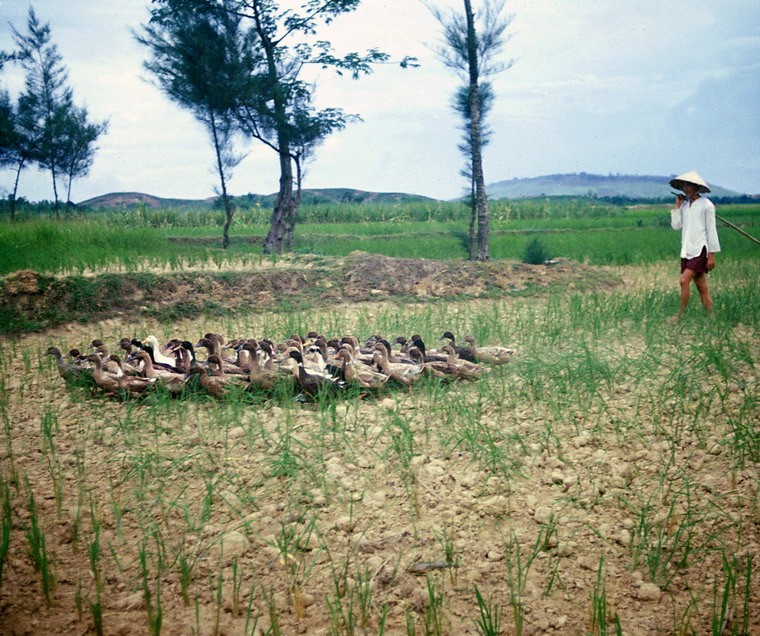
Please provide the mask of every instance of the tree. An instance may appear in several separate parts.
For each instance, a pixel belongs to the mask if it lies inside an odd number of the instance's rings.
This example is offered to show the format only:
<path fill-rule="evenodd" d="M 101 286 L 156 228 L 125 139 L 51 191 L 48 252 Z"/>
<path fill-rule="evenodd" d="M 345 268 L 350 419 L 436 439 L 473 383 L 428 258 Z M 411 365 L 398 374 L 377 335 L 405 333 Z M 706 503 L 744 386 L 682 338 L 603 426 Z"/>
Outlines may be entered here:
<path fill-rule="evenodd" d="M 52 43 L 49 25 L 40 23 L 33 9 L 30 6 L 27 22 L 27 33 L 23 34 L 12 27 L 14 39 L 19 49 L 14 58 L 26 72 L 24 92 L 19 99 L 19 109 L 23 109 L 29 119 L 28 126 L 39 133 L 35 135 L 34 159 L 40 167 L 51 172 L 56 213 L 58 217 L 58 198 L 57 180 L 62 169 L 66 123 L 73 105 L 72 90 L 68 85 L 68 74 L 56 46 Z"/>
<path fill-rule="evenodd" d="M 95 150 L 94 144 L 107 130 L 108 122 L 89 122 L 87 108 L 74 106 L 66 115 L 63 125 L 64 126 L 63 149 L 61 164 L 66 184 L 67 198 L 67 206 L 71 205 L 71 192 L 73 179 L 87 176 L 93 163 Z"/>
<path fill-rule="evenodd" d="M 250 47 L 248 72 L 246 80 L 233 84 L 236 91 L 234 111 L 237 129 L 277 152 L 280 170 L 279 186 L 268 233 L 263 245 L 264 253 L 280 253 L 290 246 L 297 218 L 304 161 L 328 134 L 345 126 L 352 117 L 335 108 L 318 111 L 313 106 L 314 85 L 299 79 L 305 65 L 313 64 L 334 69 L 339 73 L 349 72 L 354 79 L 370 72 L 373 64 L 388 61 L 388 55 L 372 48 L 364 54 L 351 53 L 339 58 L 334 55 L 329 42 L 315 40 L 319 23 L 327 23 L 359 6 L 361 0 L 303 0 L 300 11 L 281 9 L 275 0 L 155 0 L 151 22 L 162 19 L 167 14 L 222 9 L 231 13 L 245 22 L 243 43 Z M 413 58 L 405 58 L 400 65 L 407 66 L 413 63 Z"/>
<path fill-rule="evenodd" d="M 319 41 L 310 44 L 310 38 L 315 35 L 320 22 L 329 23 L 341 15 L 356 10 L 361 0 L 308 0 L 303 3 L 300 12 L 288 10 L 280 11 L 275 0 L 238 0 L 238 11 L 251 21 L 266 62 L 266 72 L 261 78 L 267 100 L 246 100 L 240 113 L 241 124 L 255 137 L 277 151 L 280 165 L 279 188 L 268 233 L 263 245 L 265 253 L 280 253 L 290 246 L 300 201 L 299 193 L 293 191 L 294 163 L 299 171 L 302 167 L 302 161 L 328 134 L 345 126 L 347 120 L 340 108 L 315 111 L 310 105 L 314 87 L 298 79 L 302 68 L 308 64 L 334 68 L 338 73 L 349 72 L 354 79 L 371 72 L 372 64 L 389 61 L 388 55 L 372 48 L 364 54 L 351 53 L 341 57 L 334 56 L 330 42 Z M 402 66 L 408 65 L 414 60 L 407 58 L 401 61 Z"/>
<path fill-rule="evenodd" d="M 458 147 L 465 157 L 466 161 L 465 166 L 459 173 L 469 180 L 468 203 L 471 211 L 468 238 L 468 252 L 470 260 L 477 260 L 477 239 L 478 211 L 476 193 L 476 181 L 473 170 L 472 151 L 473 144 L 469 92 L 469 85 L 465 85 L 456 91 L 453 102 L 453 109 L 461 115 L 463 122 L 463 137 Z M 490 141 L 491 130 L 484 123 L 495 99 L 491 83 L 484 82 L 479 85 L 481 122 L 480 133 L 480 148 L 485 147 Z"/>
<path fill-rule="evenodd" d="M 428 2 L 424 2 L 442 26 L 444 44 L 436 49 L 437 54 L 447 66 L 464 75 L 467 81 L 465 126 L 469 127 L 469 133 L 466 137 L 468 144 L 468 168 L 471 174 L 472 214 L 477 220 L 477 248 L 474 255 L 475 260 L 485 261 L 489 259 L 489 215 L 482 159 L 484 113 L 488 110 L 483 108 L 482 99 L 485 94 L 481 86 L 481 78 L 490 76 L 509 68 L 513 62 L 501 63 L 494 59 L 501 51 L 509 38 L 504 35 L 514 16 L 502 17 L 505 0 L 484 0 L 478 32 L 471 0 L 464 0 L 464 13 L 453 11 L 446 14 Z M 457 108 L 464 104 L 460 96 L 455 102 Z M 469 258 L 473 258 L 472 245 Z"/>
<path fill-rule="evenodd" d="M 0 167 L 13 167 L 15 174 L 13 189 L 8 198 L 9 202 L 9 213 L 12 221 L 15 217 L 18 187 L 21 173 L 25 167 L 34 160 L 37 143 L 37 133 L 35 119 L 28 106 L 28 100 L 21 99 L 18 105 L 14 105 L 8 92 L 3 90 L 0 94 Z"/>
<path fill-rule="evenodd" d="M 225 212 L 225 222 L 223 230 L 223 249 L 229 246 L 229 230 L 233 221 L 234 207 L 227 187 L 233 170 L 243 158 L 235 154 L 233 142 L 235 105 L 261 63 L 261 59 L 251 41 L 251 36 L 242 30 L 240 24 L 241 18 L 232 11 L 234 5 L 226 0 L 216 3 L 201 1 L 190 2 L 183 0 L 178 2 L 164 1 L 161 6 L 153 9 L 151 20 L 137 40 L 151 49 L 152 58 L 143 65 L 157 77 L 160 88 L 174 101 L 182 107 L 188 109 L 207 130 L 214 149 L 215 165 L 220 184 L 219 191 Z"/>

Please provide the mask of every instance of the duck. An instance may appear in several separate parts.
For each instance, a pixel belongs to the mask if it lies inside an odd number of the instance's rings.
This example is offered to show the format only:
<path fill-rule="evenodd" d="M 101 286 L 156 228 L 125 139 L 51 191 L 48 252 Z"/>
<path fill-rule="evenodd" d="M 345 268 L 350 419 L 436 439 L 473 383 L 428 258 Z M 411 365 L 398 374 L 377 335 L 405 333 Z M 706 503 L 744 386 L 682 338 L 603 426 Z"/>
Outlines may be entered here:
<path fill-rule="evenodd" d="M 383 373 L 387 375 L 395 381 L 405 386 L 409 386 L 422 377 L 423 370 L 423 365 L 410 358 L 406 359 L 402 362 L 392 362 L 386 346 L 382 341 L 375 344 L 375 353 L 373 359 L 374 363 Z"/>
<path fill-rule="evenodd" d="M 141 350 L 132 355 L 133 357 L 141 362 L 143 371 L 146 378 L 155 379 L 157 384 L 168 388 L 173 393 L 181 392 L 186 380 L 186 374 L 174 372 L 160 367 L 154 367 L 150 356 L 146 350 Z"/>
<path fill-rule="evenodd" d="M 67 382 L 76 382 L 86 378 L 91 379 L 93 378 L 92 368 L 83 366 L 79 364 L 70 363 L 65 361 L 62 353 L 58 347 L 50 346 L 43 356 L 52 356 L 55 360 L 58 372 L 61 378 Z"/>
<path fill-rule="evenodd" d="M 310 397 L 314 397 L 324 392 L 332 393 L 345 390 L 346 386 L 345 381 L 326 374 L 320 374 L 307 371 L 304 365 L 303 358 L 300 352 L 296 348 L 292 348 L 287 356 L 296 361 L 296 366 L 292 368 L 293 375 L 303 393 Z"/>
<path fill-rule="evenodd" d="M 470 351 L 468 347 L 457 346 L 455 337 L 451 331 L 445 331 L 438 340 L 449 340 L 448 344 L 453 348 L 459 358 L 473 363 L 478 362 Z"/>
<path fill-rule="evenodd" d="M 467 335 L 463 340 L 468 343 L 468 347 L 474 358 L 479 362 L 483 362 L 496 365 L 508 363 L 516 349 L 500 346 L 485 346 L 477 347 L 473 335 Z"/>
<path fill-rule="evenodd" d="M 93 377 L 96 384 L 108 395 L 123 394 L 136 394 L 143 393 L 155 383 L 155 379 L 144 378 L 124 375 L 117 375 L 106 370 L 104 364 L 99 355 L 92 353 L 86 359 L 94 365 L 93 372 Z M 115 355 L 110 356 L 110 361 L 121 367 L 121 359 Z"/>
<path fill-rule="evenodd" d="M 413 361 L 421 367 L 423 375 L 436 378 L 440 380 L 446 380 L 450 379 L 448 363 L 444 360 L 434 359 L 427 359 L 420 348 L 415 346 L 408 349 L 408 354 Z"/>
<path fill-rule="evenodd" d="M 190 370 L 188 376 L 188 381 L 192 378 L 196 376 L 199 378 L 199 383 L 202 388 L 212 396 L 219 399 L 224 398 L 225 394 L 225 385 L 221 378 L 208 375 L 206 368 L 196 364 Z"/>
<path fill-rule="evenodd" d="M 193 344 L 190 341 L 182 340 L 173 345 L 172 349 L 175 359 L 174 367 L 180 372 L 187 374 L 191 367 L 196 364 L 195 352 Z"/>
<path fill-rule="evenodd" d="M 225 373 L 243 375 L 248 375 L 248 370 L 237 366 L 231 361 L 227 360 L 221 353 L 221 349 L 219 343 L 217 334 L 217 338 L 211 338 L 203 337 L 195 346 L 207 349 L 208 355 L 206 360 L 207 364 L 214 356 L 214 363 Z M 211 370 L 211 376 L 215 372 Z M 206 334 L 210 336 L 215 334 Z"/>
<path fill-rule="evenodd" d="M 348 348 L 344 348 L 336 353 L 336 360 L 342 361 L 343 374 L 347 382 L 355 384 L 367 389 L 377 390 L 383 387 L 391 377 L 381 372 L 376 371 L 365 365 L 356 363 L 351 352 Z"/>
<path fill-rule="evenodd" d="M 339 344 L 343 345 L 346 344 L 350 346 L 353 357 L 355 361 L 363 363 L 370 366 L 374 363 L 372 359 L 374 352 L 367 349 L 362 349 L 359 341 L 357 337 L 349 334 L 342 337 Z"/>
<path fill-rule="evenodd" d="M 292 377 L 292 374 L 283 368 L 262 366 L 258 353 L 256 345 L 252 343 L 246 343 L 242 347 L 249 352 L 250 363 L 249 366 L 249 384 L 250 388 L 257 388 L 267 391 L 271 391 L 283 378 Z"/>
<path fill-rule="evenodd" d="M 446 363 L 448 367 L 448 373 L 462 379 L 476 379 L 488 372 L 488 368 L 481 366 L 476 363 L 470 361 L 459 357 L 458 353 L 452 345 L 448 344 L 441 348 L 441 351 L 447 353 L 448 357 Z"/>
<path fill-rule="evenodd" d="M 413 336 L 410 344 L 407 345 L 407 354 L 413 350 L 411 349 L 416 349 L 421 355 L 424 362 L 445 362 L 448 356 L 446 354 L 435 351 L 428 352 L 424 341 L 418 336 Z"/>
<path fill-rule="evenodd" d="M 151 347 L 153 351 L 153 360 L 155 363 L 162 364 L 174 367 L 175 359 L 172 355 L 171 357 L 165 354 L 155 335 L 148 335 L 143 342 L 142 345 L 147 345 Z"/>

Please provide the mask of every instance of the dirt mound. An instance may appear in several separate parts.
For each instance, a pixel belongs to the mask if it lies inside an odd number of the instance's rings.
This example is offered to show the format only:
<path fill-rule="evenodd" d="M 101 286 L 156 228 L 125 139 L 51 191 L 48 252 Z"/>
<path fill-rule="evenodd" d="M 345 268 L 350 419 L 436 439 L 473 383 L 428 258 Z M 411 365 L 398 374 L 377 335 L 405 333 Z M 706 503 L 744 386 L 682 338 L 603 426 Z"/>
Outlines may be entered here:
<path fill-rule="evenodd" d="M 345 259 L 322 259 L 316 265 L 313 258 L 294 258 L 285 268 L 169 273 L 112 273 L 90 276 L 47 277 L 30 270 L 18 271 L 0 280 L 0 333 L 35 330 L 69 322 L 88 322 L 118 315 L 135 318 L 148 316 L 170 319 L 208 314 L 217 315 L 268 309 L 313 307 L 325 303 L 359 302 L 386 299 L 423 300 L 427 299 L 500 297 L 506 294 L 545 293 L 553 289 L 601 289 L 619 284 L 619 278 L 607 271 L 563 260 L 550 265 L 528 265 L 512 261 L 479 262 L 397 258 L 355 251 Z"/>
<path fill-rule="evenodd" d="M 360 252 L 354 252 L 346 260 L 343 291 L 348 298 L 360 300 L 385 296 L 410 296 L 418 298 L 479 297 L 508 293 L 523 292 L 529 288 L 544 289 L 558 285 L 573 287 L 579 286 L 604 287 L 617 284 L 618 280 L 606 272 L 566 260 L 553 261 L 551 265 L 531 265 L 510 261 L 477 262 L 398 258 Z"/>
<path fill-rule="evenodd" d="M 36 294 L 40 288 L 39 284 L 40 278 L 40 274 L 33 270 L 29 269 L 20 270 L 11 274 L 5 278 L 5 290 L 7 294 L 15 296 L 22 294 Z"/>

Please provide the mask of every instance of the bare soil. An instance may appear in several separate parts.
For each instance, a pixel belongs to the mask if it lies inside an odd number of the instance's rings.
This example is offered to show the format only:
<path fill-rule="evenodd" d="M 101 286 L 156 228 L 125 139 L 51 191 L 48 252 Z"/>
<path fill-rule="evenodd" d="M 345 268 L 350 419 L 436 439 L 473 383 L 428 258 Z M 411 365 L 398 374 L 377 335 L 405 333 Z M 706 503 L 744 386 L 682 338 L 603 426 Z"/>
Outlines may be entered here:
<path fill-rule="evenodd" d="M 478 383 L 450 385 L 441 392 L 410 391 L 320 409 L 313 406 L 221 405 L 208 401 L 156 403 L 103 400 L 66 387 L 51 364 L 36 359 L 49 345 L 82 346 L 97 336 L 136 335 L 133 330 L 160 327 L 133 315 L 84 324 L 73 323 L 1 341 L 3 415 L 2 480 L 10 492 L 13 524 L 0 592 L 0 634 L 95 634 L 94 611 L 99 586 L 104 634 L 146 633 L 160 601 L 163 634 L 235 634 L 252 633 L 319 634 L 408 634 L 410 620 L 418 633 L 475 634 L 478 615 L 475 588 L 502 609 L 502 633 L 517 633 L 511 602 L 524 610 L 523 634 L 614 633 L 616 614 L 625 634 L 738 633 L 741 607 L 731 607 L 727 623 L 711 629 L 710 616 L 724 588 L 721 546 L 733 546 L 733 555 L 744 568 L 760 546 L 757 465 L 736 466 L 724 445 L 725 415 L 706 411 L 695 427 L 664 403 L 654 412 L 641 411 L 641 392 L 616 384 L 586 410 L 560 415 L 540 401 L 509 402 L 504 384 L 521 382 L 502 366 Z M 545 289 L 614 287 L 621 277 L 564 261 L 551 267 L 499 263 L 483 267 L 360 256 L 334 278 L 320 282 L 319 293 L 342 314 L 382 312 L 394 298 L 438 299 L 465 296 L 451 307 L 496 306 L 508 316 L 502 293 Z M 664 569 L 669 584 L 653 583 L 644 555 L 634 564 L 635 537 L 645 517 L 667 545 L 674 546 L 686 531 L 699 559 Z M 293 273 L 277 274 L 280 286 L 256 292 L 241 286 L 228 301 L 241 313 L 244 300 L 258 316 L 250 319 L 260 333 L 271 327 L 281 294 L 294 294 Z M 44 603 L 40 573 L 33 568 L 27 537 L 31 524 L 29 493 L 33 495 L 55 582 L 49 607 Z M 508 456 L 503 464 L 475 454 L 455 435 L 476 421 L 483 448 L 491 441 Z M 171 335 L 196 335 L 230 326 L 208 317 L 174 322 Z M 726 397 L 738 409 L 748 387 L 758 387 L 757 369 L 747 363 Z M 752 570 L 748 600 L 748 634 L 760 631 L 760 590 Z M 593 624 L 594 600 L 605 595 L 606 624 Z M 167 303 L 197 292 L 180 286 L 164 293 Z M 616 351 L 645 350 L 644 342 L 616 342 Z M 652 515 L 642 517 L 629 503 L 651 502 Z M 652 377 L 642 388 L 656 393 L 663 377 Z M 183 598 L 182 567 L 189 568 L 188 595 Z M 458 567 L 439 569 L 419 563 L 446 564 L 452 558 Z M 510 298 L 509 303 L 541 303 L 540 298 Z M 748 356 L 760 357 L 760 344 L 755 341 Z M 662 426 L 666 413 L 680 426 Z M 484 402 L 480 382 L 490 387 Z M 737 589 L 746 581 L 740 567 Z"/>

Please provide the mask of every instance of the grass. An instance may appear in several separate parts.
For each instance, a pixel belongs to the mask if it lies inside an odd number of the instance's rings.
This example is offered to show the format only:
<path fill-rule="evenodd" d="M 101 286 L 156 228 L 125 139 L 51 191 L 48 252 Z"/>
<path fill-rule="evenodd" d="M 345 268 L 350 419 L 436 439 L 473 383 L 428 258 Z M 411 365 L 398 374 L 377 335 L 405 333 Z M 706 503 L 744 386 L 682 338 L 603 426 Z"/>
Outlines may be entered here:
<path fill-rule="evenodd" d="M 262 256 L 261 243 L 266 232 L 267 215 L 237 214 L 228 250 L 221 250 L 220 213 L 174 213 L 139 209 L 129 212 L 111 212 L 69 216 L 58 222 L 34 215 L 13 223 L 3 222 L 0 226 L 0 275 L 27 268 L 50 275 L 87 274 L 106 268 L 118 272 L 151 270 L 176 271 L 192 268 L 254 267 L 271 262 Z M 667 210 L 660 206 L 629 208 L 601 205 L 590 200 L 492 203 L 491 252 L 492 258 L 520 260 L 531 241 L 540 237 L 548 255 L 601 265 L 610 264 L 646 263 L 672 257 L 677 250 L 678 235 L 670 229 Z M 459 259 L 467 257 L 467 211 L 458 203 L 411 203 L 397 206 L 342 206 L 303 208 L 294 245 L 295 253 L 343 256 L 357 249 L 396 257 Z M 723 250 L 740 258 L 756 255 L 756 246 L 733 230 L 723 227 L 720 231 Z M 760 206 L 734 205 L 720 211 L 751 233 L 760 225 Z"/>

